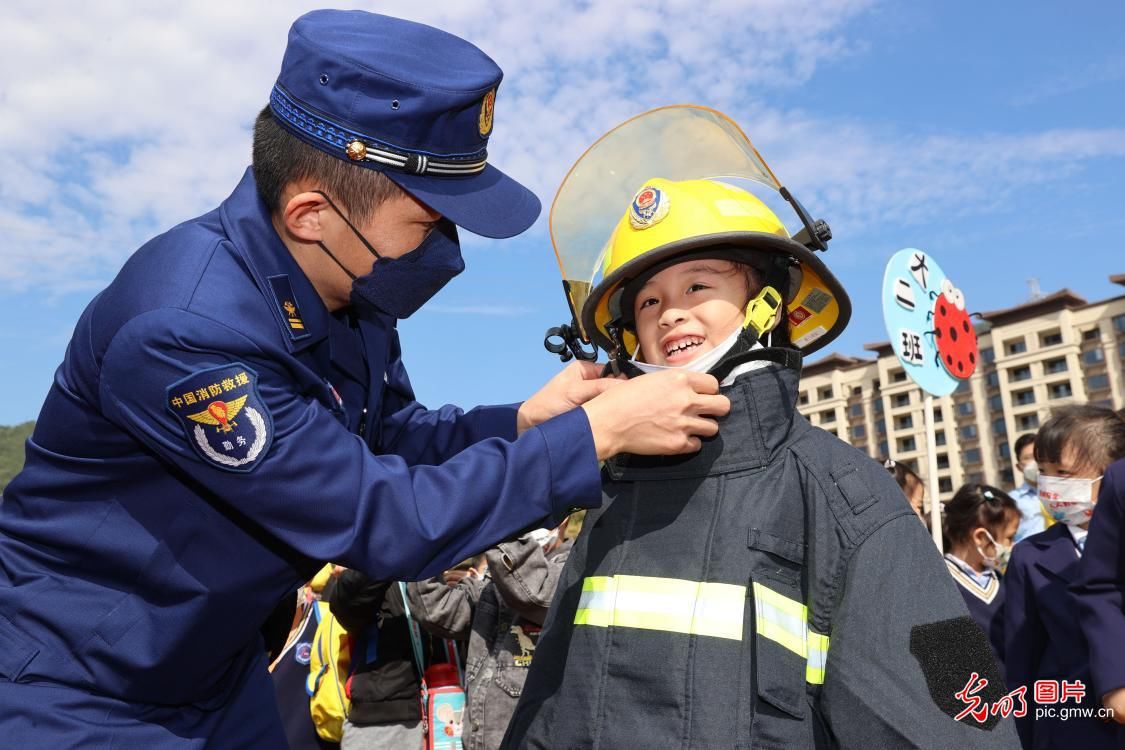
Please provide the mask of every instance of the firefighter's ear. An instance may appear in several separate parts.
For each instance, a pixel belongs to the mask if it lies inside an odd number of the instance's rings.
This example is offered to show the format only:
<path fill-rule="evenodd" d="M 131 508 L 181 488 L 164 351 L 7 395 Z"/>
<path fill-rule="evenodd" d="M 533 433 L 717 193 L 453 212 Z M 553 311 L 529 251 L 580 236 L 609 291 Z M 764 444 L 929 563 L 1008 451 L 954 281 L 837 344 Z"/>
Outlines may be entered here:
<path fill-rule="evenodd" d="M 976 700 L 965 701 L 957 696 L 969 693 L 980 698 L 981 705 L 990 706 L 1006 694 L 1003 680 L 988 641 L 984 633 L 971 617 L 964 616 L 927 624 L 914 626 L 911 631 L 910 650 L 920 666 L 932 699 L 941 711 L 952 718 L 956 717 Z M 990 713 L 982 722 L 971 715 L 965 716 L 960 722 L 984 730 L 990 730 L 999 724 L 1001 717 Z M 974 674 L 978 677 L 976 683 L 972 679 Z M 988 681 L 981 687 L 981 680 Z"/>

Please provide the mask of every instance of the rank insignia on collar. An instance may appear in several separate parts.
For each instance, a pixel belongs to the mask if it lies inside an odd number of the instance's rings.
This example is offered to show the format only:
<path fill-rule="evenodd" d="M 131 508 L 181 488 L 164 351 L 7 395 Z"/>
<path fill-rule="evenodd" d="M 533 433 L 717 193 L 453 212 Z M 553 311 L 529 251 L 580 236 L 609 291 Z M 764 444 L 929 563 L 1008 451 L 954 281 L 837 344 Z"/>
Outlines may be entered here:
<path fill-rule="evenodd" d="M 634 198 L 630 207 L 629 216 L 630 223 L 633 228 L 639 230 L 646 229 L 658 223 L 666 217 L 670 208 L 670 199 L 658 188 L 651 186 L 645 186 L 638 191 Z"/>
<path fill-rule="evenodd" d="M 180 421 L 193 448 L 202 459 L 212 465 L 229 471 L 250 472 L 270 448 L 273 431 L 272 418 L 258 392 L 258 375 L 254 370 L 240 363 L 231 364 L 202 370 L 172 384 L 167 390 L 167 407 Z"/>
<path fill-rule="evenodd" d="M 278 275 L 268 277 L 268 281 L 274 296 L 278 311 L 293 341 L 297 341 L 310 335 L 307 330 L 294 294 L 288 275 Z"/>
<path fill-rule="evenodd" d="M 300 313 L 294 302 L 290 300 L 285 300 L 282 305 L 283 309 L 287 316 L 287 320 L 291 329 L 298 330 L 304 330 L 305 326 L 300 316 Z"/>

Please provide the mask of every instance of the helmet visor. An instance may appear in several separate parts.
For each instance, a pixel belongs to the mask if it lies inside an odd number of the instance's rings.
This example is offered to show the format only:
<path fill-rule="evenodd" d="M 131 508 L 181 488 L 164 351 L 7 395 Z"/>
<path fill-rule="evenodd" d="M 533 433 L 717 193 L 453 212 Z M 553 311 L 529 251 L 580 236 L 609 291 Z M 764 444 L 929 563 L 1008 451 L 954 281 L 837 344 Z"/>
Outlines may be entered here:
<path fill-rule="evenodd" d="M 792 215 L 792 210 L 777 211 L 787 204 L 779 193 L 780 183 L 739 126 L 721 113 L 704 107 L 683 105 L 655 109 L 626 121 L 595 142 L 572 167 L 556 194 L 551 210 L 549 224 L 552 242 L 576 320 L 591 289 L 601 280 L 603 250 L 637 190 L 649 179 L 657 177 L 670 180 L 719 179 L 754 193 L 779 215 Z M 798 219 L 790 234 L 800 227 Z"/>

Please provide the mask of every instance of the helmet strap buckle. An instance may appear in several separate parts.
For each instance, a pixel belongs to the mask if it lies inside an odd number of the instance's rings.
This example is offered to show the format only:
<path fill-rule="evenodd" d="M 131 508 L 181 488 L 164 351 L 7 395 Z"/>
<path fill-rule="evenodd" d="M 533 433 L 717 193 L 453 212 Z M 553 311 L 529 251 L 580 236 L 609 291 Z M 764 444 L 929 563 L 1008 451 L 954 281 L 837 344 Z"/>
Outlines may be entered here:
<path fill-rule="evenodd" d="M 641 370 L 631 362 L 623 337 L 623 329 L 619 316 L 606 324 L 606 332 L 613 344 L 613 349 L 609 354 L 609 359 L 602 373 L 603 377 L 610 375 L 617 376 L 622 374 L 630 378 L 643 374 Z"/>

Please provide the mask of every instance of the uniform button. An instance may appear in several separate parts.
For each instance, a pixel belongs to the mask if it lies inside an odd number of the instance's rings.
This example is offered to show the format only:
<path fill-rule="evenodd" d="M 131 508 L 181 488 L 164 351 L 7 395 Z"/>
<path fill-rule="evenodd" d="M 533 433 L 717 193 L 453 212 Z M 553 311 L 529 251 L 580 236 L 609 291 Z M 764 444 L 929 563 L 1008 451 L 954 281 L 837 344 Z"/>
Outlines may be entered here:
<path fill-rule="evenodd" d="M 475 732 L 479 731 L 479 722 L 475 719 L 472 724 L 472 731 Z"/>

